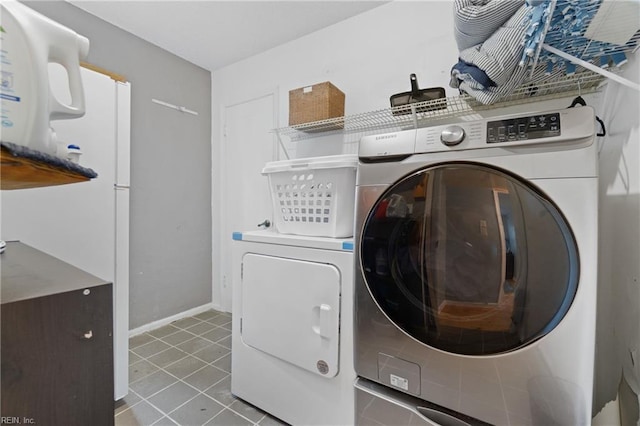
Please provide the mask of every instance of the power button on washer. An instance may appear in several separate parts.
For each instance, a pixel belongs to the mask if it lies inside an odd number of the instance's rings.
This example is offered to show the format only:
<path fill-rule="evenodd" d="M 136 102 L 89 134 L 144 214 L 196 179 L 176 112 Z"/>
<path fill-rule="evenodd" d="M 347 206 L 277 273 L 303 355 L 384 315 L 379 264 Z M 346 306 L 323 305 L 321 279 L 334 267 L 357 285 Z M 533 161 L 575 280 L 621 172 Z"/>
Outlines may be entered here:
<path fill-rule="evenodd" d="M 443 144 L 447 146 L 454 146 L 459 144 L 463 141 L 465 136 L 465 132 L 463 128 L 457 125 L 453 125 L 447 127 L 441 132 L 440 139 Z"/>

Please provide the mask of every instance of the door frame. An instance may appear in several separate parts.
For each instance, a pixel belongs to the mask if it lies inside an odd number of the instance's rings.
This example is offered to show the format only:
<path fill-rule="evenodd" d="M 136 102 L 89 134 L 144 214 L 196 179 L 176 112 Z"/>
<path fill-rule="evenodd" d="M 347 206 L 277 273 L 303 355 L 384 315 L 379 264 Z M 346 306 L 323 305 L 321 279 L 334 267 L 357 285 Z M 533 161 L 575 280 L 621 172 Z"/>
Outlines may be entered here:
<path fill-rule="evenodd" d="M 212 252 L 213 257 L 212 268 L 212 305 L 214 309 L 226 312 L 232 312 L 232 288 L 231 283 L 233 265 L 225 265 L 224 254 L 231 249 L 231 236 L 225 234 L 228 218 L 221 202 L 212 204 L 213 227 L 212 234 L 213 239 Z M 217 168 L 219 172 L 217 178 L 219 198 L 215 196 L 215 190 L 213 199 L 223 200 L 227 198 L 229 188 L 226 184 L 229 170 L 227 158 L 226 134 L 227 116 L 227 109 L 271 96 L 273 113 L 272 120 L 272 128 L 276 128 L 279 121 L 279 86 L 272 89 L 252 97 L 231 103 L 221 105 L 219 116 L 221 125 L 218 131 L 220 144 L 218 158 L 213 162 L 212 167 Z M 280 155 L 280 150 L 275 133 L 272 137 L 272 159 L 277 160 Z"/>

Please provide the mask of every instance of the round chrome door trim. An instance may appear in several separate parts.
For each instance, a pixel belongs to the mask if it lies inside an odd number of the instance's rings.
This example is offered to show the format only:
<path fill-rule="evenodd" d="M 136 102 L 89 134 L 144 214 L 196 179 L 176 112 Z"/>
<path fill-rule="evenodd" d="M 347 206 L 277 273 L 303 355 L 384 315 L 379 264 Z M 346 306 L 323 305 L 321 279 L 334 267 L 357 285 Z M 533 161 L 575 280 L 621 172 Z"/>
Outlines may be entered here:
<path fill-rule="evenodd" d="M 383 192 L 365 215 L 360 229 L 358 245 L 358 262 L 363 284 L 379 310 L 397 329 L 418 342 L 439 351 L 464 356 L 485 356 L 511 352 L 530 345 L 550 332 L 558 325 L 567 313 L 576 296 L 580 269 L 579 255 L 575 237 L 568 221 L 554 201 L 533 183 L 504 169 L 483 163 L 467 161 L 453 161 L 433 164 L 417 169 L 398 179 Z M 367 245 L 368 233 L 377 211 L 383 202 L 398 191 L 401 184 L 417 177 L 422 177 L 426 173 L 461 168 L 471 168 L 483 173 L 495 174 L 509 181 L 517 191 L 525 191 L 526 196 L 540 201 L 538 208 L 548 210 L 548 217 L 544 219 L 556 224 L 557 232 L 556 239 L 563 241 L 566 252 L 566 266 L 561 272 L 565 275 L 563 291 L 557 293 L 554 299 L 556 309 L 553 313 L 549 313 L 544 324 L 539 326 L 535 333 L 530 334 L 522 341 L 497 350 L 480 353 L 458 352 L 446 348 L 440 347 L 422 336 L 416 337 L 412 331 L 399 324 L 396 318 L 388 312 L 388 306 L 382 306 L 378 299 L 379 295 L 375 289 L 376 285 L 371 283 L 371 274 L 367 272 L 367 268 L 371 269 L 371 254 Z M 405 291 L 407 286 L 403 287 L 396 282 L 397 291 Z M 424 310 L 433 310 L 434 306 L 424 306 Z M 402 302 L 404 307 L 411 302 L 407 299 Z M 399 240 L 397 236 L 389 234 L 389 238 Z M 522 304 L 522 310 L 527 309 L 527 303 Z M 400 229 L 394 228 L 398 232 L 405 232 Z M 431 283 L 426 282 L 425 288 Z M 526 275 L 525 280 L 530 278 Z M 366 255 L 369 259 L 365 260 Z"/>

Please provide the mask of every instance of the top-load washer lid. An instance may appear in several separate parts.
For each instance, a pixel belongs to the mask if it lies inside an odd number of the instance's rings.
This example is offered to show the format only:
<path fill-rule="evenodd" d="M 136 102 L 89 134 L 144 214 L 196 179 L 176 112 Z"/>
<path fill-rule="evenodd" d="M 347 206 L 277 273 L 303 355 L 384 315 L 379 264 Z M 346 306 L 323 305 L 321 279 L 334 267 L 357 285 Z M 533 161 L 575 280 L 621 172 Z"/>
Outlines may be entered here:
<path fill-rule="evenodd" d="M 529 182 L 501 170 L 477 163 L 451 162 L 424 168 L 402 179 L 387 189 L 370 211 L 364 223 L 359 249 L 362 274 L 369 291 L 380 309 L 395 325 L 414 338 L 434 348 L 463 355 L 485 355 L 511 351 L 535 341 L 557 326 L 569 309 L 577 290 L 579 263 L 577 247 L 571 229 L 555 204 Z"/>

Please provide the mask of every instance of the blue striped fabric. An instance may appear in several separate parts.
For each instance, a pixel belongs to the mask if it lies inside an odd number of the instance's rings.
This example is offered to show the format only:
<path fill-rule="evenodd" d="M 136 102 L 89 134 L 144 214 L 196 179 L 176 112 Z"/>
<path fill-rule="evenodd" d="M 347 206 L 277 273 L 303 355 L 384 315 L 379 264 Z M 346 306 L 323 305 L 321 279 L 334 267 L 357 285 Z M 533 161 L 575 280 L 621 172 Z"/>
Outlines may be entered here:
<path fill-rule="evenodd" d="M 523 4 L 512 16 L 483 43 L 467 49 L 460 52 L 460 60 L 473 65 L 484 71 L 487 76 L 497 86 L 484 90 L 478 90 L 478 85 L 471 81 L 459 83 L 459 88 L 468 93 L 484 104 L 491 104 L 512 91 L 523 82 L 528 72 L 527 68 L 519 66 L 523 51 L 522 41 L 529 24 L 529 7 Z"/>
<path fill-rule="evenodd" d="M 454 29 L 456 42 L 460 51 L 482 43 L 507 21 L 526 1 L 523 0 L 454 0 Z"/>
<path fill-rule="evenodd" d="M 638 43 L 640 31 L 622 47 L 584 37 L 585 31 L 603 0 L 558 0 L 552 16 L 549 0 L 454 0 L 455 34 L 459 49 L 459 62 L 451 69 L 451 79 L 449 85 L 472 96 L 484 104 L 492 104 L 511 93 L 525 82 L 535 84 L 541 81 L 577 73 L 576 65 L 543 50 L 540 54 L 532 75 L 533 59 L 544 43 L 587 61 L 591 61 L 604 68 L 614 64 L 619 67 L 627 61 L 624 50 L 632 50 Z M 546 35 L 543 30 L 550 21 Z"/>
<path fill-rule="evenodd" d="M 631 51 L 636 48 L 638 37 L 634 37 L 624 45 L 619 45 L 591 39 L 585 37 L 585 33 L 601 4 L 603 0 L 557 0 L 544 40 L 541 34 L 546 23 L 549 19 L 550 4 L 548 0 L 532 10 L 530 27 L 525 37 L 525 51 L 521 63 L 531 66 L 536 49 L 539 49 L 539 44 L 543 42 L 566 53 L 586 61 L 590 61 L 604 68 L 608 67 L 612 61 L 617 67 L 626 62 L 625 50 Z M 558 60 L 556 55 L 542 50 L 538 58 L 539 62 L 555 64 Z M 563 62 L 568 67 L 567 74 L 571 73 L 573 65 Z"/>

